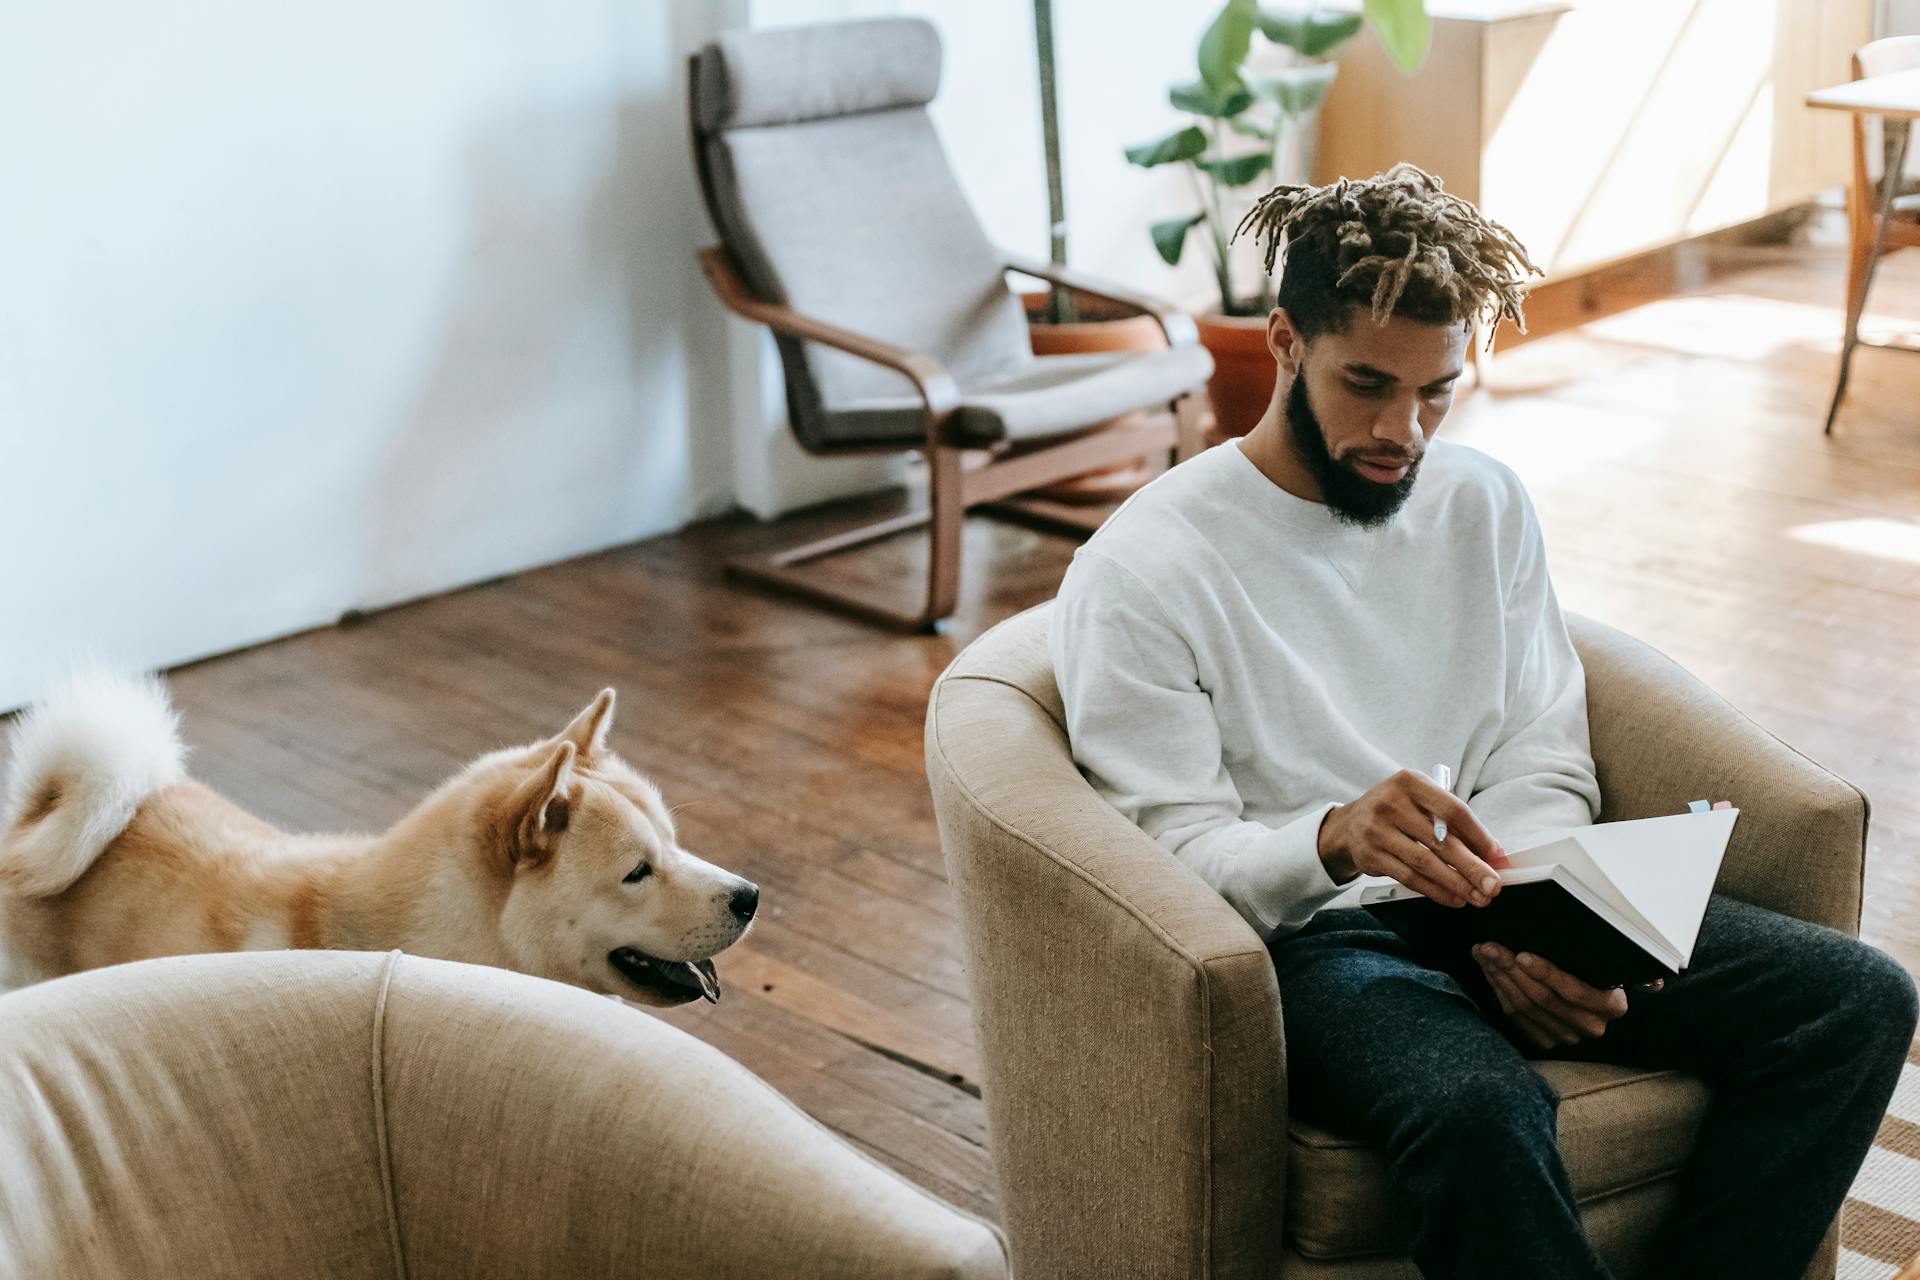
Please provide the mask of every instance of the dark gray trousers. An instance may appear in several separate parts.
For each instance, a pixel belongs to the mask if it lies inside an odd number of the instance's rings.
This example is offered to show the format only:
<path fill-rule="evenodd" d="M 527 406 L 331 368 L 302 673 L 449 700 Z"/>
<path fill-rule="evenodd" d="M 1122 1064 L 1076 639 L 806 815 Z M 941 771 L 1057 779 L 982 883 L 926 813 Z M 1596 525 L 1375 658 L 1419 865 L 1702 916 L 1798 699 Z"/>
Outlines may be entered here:
<path fill-rule="evenodd" d="M 1914 1035 L 1917 993 L 1906 971 L 1884 953 L 1839 933 L 1715 894 L 1688 969 L 1654 994 L 1631 993 L 1629 1010 L 1601 1037 L 1543 1056 L 1509 1035 L 1497 1002 L 1470 958 L 1452 973 L 1423 965 L 1400 938 L 1360 909 L 1327 911 L 1271 945 L 1283 1001 L 1291 1106 L 1384 1147 L 1393 1177 L 1419 1207 L 1411 1254 L 1424 1278 L 1602 1280 L 1610 1275 L 1585 1238 L 1556 1142 L 1557 1097 L 1526 1059 L 1549 1056 L 1683 1070 L 1709 1083 L 1714 1096 L 1656 1257 L 1658 1277 L 1740 1276 L 1744 1280 L 1800 1280 L 1872 1144 Z"/>

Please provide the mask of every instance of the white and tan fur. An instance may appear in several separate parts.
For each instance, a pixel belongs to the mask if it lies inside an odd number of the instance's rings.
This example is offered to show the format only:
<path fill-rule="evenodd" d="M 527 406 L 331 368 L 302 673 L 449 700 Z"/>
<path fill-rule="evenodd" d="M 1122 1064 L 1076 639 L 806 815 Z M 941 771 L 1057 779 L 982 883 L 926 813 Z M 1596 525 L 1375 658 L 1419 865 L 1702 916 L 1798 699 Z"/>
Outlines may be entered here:
<path fill-rule="evenodd" d="M 607 688 L 557 736 L 478 758 L 381 835 L 290 835 L 247 813 L 186 775 L 176 717 L 160 682 L 89 673 L 23 715 L 12 734 L 12 767 L 0 815 L 0 989 L 112 964 L 171 954 L 288 948 L 385 949 L 508 968 L 648 1004 L 667 1005 L 718 995 L 709 958 L 743 936 L 757 904 L 756 887 L 683 849 L 658 791 L 606 746 L 616 695 Z"/>

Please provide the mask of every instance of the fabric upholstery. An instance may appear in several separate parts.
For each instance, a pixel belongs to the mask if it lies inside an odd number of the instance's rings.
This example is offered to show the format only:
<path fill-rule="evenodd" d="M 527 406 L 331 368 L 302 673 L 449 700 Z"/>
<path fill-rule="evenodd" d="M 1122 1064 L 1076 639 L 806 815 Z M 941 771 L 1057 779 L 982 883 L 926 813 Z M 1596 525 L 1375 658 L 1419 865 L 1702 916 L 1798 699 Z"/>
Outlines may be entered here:
<path fill-rule="evenodd" d="M 1670 1178 L 1685 1161 L 1704 1115 L 1709 1092 L 1698 1080 L 1675 1071 L 1630 1071 L 1597 1063 L 1543 1062 L 1535 1068 L 1560 1092 L 1559 1133 L 1562 1151 L 1576 1198 L 1584 1206 L 1639 1185 Z M 1329 1259 L 1403 1251 L 1411 1241 L 1410 1208 L 1388 1182 L 1384 1155 L 1376 1148 L 1296 1117 L 1290 1119 L 1287 1230 L 1293 1248 L 1308 1256 Z"/>
<path fill-rule="evenodd" d="M 1602 821 L 1620 821 L 1677 812 L 1690 800 L 1739 797 L 1742 814 L 1725 855 L 1717 889 L 1745 901 L 1858 936 L 1869 803 L 1865 793 L 1778 739 L 1652 647 L 1603 624 L 1569 614 L 1568 628 L 1586 666 L 1591 743 L 1603 799 Z"/>
<path fill-rule="evenodd" d="M 700 128 L 706 132 L 797 123 L 808 120 L 925 105 L 935 97 L 940 82 L 942 50 L 936 30 L 924 19 L 879 19 L 724 33 L 714 41 L 699 67 L 703 78 L 696 90 Z"/>
<path fill-rule="evenodd" d="M 937 85 L 940 48 L 935 30 L 922 19 L 889 18 L 815 28 L 729 33 L 695 55 L 692 72 L 696 150 L 710 213 L 747 286 L 756 295 L 850 331 L 937 358 L 969 399 L 953 425 L 958 440 L 969 445 L 1038 438 L 1084 429 L 1118 414 L 1163 403 L 1205 381 L 1212 362 L 1198 347 L 1071 364 L 1037 362 L 1030 349 L 1025 315 L 1004 280 L 1005 260 L 988 240 L 958 183 L 924 105 Z M 790 416 L 800 443 L 818 453 L 853 447 L 914 447 L 926 443 L 928 416 L 905 375 L 839 351 L 780 337 Z"/>
<path fill-rule="evenodd" d="M 1657 1229 L 1676 1201 L 1677 1187 L 1673 1179 L 1663 1179 L 1581 1204 L 1583 1222 L 1591 1238 L 1600 1242 L 1600 1253 L 1616 1277 L 1634 1277 L 1644 1274 L 1656 1259 L 1655 1249 Z M 1323 1259 L 1290 1251 L 1279 1274 L 1287 1280 L 1422 1280 L 1408 1257 L 1395 1253 Z M 1830 1278 L 1835 1270 L 1829 1262 L 1823 1274 Z"/>
<path fill-rule="evenodd" d="M 294 952 L 182 957 L 85 973 L 0 997 L 0 1276 L 221 1278 L 671 1277 L 1006 1277 L 1003 1247 L 992 1228 L 941 1203 L 834 1137 L 725 1055 L 653 1017 L 578 990 L 495 969 L 367 953 Z"/>
<path fill-rule="evenodd" d="M 967 953 L 991 1138 L 1016 1270 L 1023 1280 L 1114 1274 L 1224 1278 L 1413 1277 L 1411 1266 L 1394 1252 L 1396 1207 L 1385 1199 L 1378 1153 L 1331 1131 L 1288 1120 L 1280 998 L 1270 959 L 1257 936 L 1217 894 L 1098 798 L 1073 766 L 1046 647 L 1047 605 L 999 625 L 960 655 L 934 688 L 926 728 L 927 767 Z M 1741 795 L 1744 816 L 1727 854 L 1720 888 L 1765 906 L 1856 932 L 1866 806 L 1858 791 L 1780 743 L 1651 648 L 1597 622 L 1569 615 L 1568 627 L 1587 669 L 1593 745 L 1609 819 L 1676 811 L 1695 798 Z M 1624 1278 L 1637 1273 L 1673 1184 L 1667 1175 L 1690 1144 L 1708 1093 L 1696 1079 L 1592 1064 L 1542 1066 L 1565 1091 L 1560 1139 L 1590 1235 Z M 1833 1275 L 1832 1238 L 1808 1277 Z"/>
<path fill-rule="evenodd" d="M 1213 369 L 1210 355 L 1199 346 L 1178 346 L 1149 352 L 1103 353 L 1035 357 L 1012 372 L 961 386 L 962 403 L 949 420 L 949 433 L 958 443 L 983 446 L 1005 441 L 1026 442 L 1086 428 L 1090 424 L 1138 410 L 1165 405 L 1184 392 L 1204 383 Z M 917 396 L 862 403 L 835 416 L 845 437 L 878 440 L 925 437 L 925 415 Z"/>

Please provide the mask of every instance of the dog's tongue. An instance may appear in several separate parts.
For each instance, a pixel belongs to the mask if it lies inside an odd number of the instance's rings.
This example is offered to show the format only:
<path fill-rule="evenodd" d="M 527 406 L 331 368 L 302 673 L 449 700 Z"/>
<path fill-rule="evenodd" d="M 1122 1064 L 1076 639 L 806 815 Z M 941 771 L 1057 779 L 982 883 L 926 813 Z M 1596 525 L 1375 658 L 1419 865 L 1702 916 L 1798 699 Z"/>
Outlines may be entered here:
<path fill-rule="evenodd" d="M 698 988 L 703 998 L 709 1002 L 717 1003 L 720 997 L 720 990 L 714 965 L 709 959 L 696 962 L 680 962 L 671 966 L 660 965 L 662 973 L 677 985 Z"/>

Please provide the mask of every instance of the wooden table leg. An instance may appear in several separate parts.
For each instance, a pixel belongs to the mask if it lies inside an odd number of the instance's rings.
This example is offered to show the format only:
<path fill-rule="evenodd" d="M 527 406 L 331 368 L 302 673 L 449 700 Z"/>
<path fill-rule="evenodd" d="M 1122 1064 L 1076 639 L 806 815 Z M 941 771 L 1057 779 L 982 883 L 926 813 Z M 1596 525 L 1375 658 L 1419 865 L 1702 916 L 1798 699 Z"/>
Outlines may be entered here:
<path fill-rule="evenodd" d="M 1887 168 L 1882 180 L 1875 239 L 1857 290 L 1848 300 L 1848 316 L 1838 380 L 1823 433 L 1830 436 L 1846 390 L 1852 357 L 1858 345 L 1858 328 L 1873 275 L 1884 249 L 1895 200 L 1902 178 L 1912 134 L 1912 120 L 1893 121 L 1883 121 L 1884 128 L 1900 127 L 1901 133 L 1894 160 Z"/>

